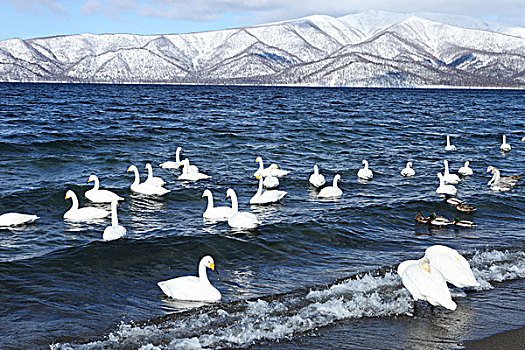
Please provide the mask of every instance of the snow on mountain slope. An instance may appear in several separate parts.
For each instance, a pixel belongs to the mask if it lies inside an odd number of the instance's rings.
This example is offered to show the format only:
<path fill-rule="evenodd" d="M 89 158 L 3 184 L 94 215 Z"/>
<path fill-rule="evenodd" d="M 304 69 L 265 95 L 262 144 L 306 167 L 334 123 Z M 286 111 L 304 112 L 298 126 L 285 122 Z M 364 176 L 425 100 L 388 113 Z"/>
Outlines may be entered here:
<path fill-rule="evenodd" d="M 428 13 L 402 14 L 374 11 L 367 11 L 362 13 L 336 18 L 318 15 L 264 25 L 200 33 L 157 35 L 107 34 L 99 35 L 85 34 L 25 40 L 15 39 L 0 41 L 0 81 L 47 81 L 70 82 L 143 83 L 266 84 L 297 84 L 339 86 L 426 86 L 433 85 L 499 87 L 525 87 L 525 29 L 487 23 L 470 17 Z"/>

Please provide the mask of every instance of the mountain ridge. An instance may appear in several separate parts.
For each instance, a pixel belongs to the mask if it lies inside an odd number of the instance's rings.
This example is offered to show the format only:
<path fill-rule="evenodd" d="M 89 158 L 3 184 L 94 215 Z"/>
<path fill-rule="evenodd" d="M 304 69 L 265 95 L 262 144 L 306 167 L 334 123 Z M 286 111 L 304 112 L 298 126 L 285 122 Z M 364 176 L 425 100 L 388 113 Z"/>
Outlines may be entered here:
<path fill-rule="evenodd" d="M 83 34 L 27 39 L 11 39 L 0 41 L 0 81 L 25 82 L 131 83 L 200 84 L 247 84 L 280 85 L 404 87 L 446 86 L 455 87 L 494 87 L 525 88 L 525 28 L 491 24 L 472 18 L 439 14 L 400 14 L 377 11 L 368 11 L 336 18 L 324 15 L 315 15 L 287 21 L 214 31 L 180 34 L 137 35 L 131 34 Z M 444 22 L 454 23 L 462 20 L 464 28 Z M 441 22 L 422 17 L 442 18 Z"/>

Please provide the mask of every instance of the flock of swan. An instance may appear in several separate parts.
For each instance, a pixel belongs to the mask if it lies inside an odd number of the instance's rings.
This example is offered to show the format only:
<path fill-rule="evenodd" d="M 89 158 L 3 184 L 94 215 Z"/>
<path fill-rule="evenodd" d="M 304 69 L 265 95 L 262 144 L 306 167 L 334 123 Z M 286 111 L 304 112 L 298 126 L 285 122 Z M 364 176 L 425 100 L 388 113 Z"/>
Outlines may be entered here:
<path fill-rule="evenodd" d="M 479 286 L 466 259 L 453 249 L 445 246 L 432 246 L 425 251 L 424 257 L 418 260 L 405 261 L 398 266 L 398 273 L 414 300 L 425 300 L 434 305 L 440 305 L 454 311 L 457 305 L 451 298 L 446 282 L 461 288 Z M 64 220 L 79 221 L 88 221 L 105 218 L 111 215 L 112 224 L 104 229 L 103 240 L 118 239 L 126 234 L 126 229 L 118 223 L 117 208 L 118 202 L 125 199 L 110 191 L 101 189 L 97 175 L 90 175 L 88 182 L 94 182 L 93 188 L 85 192 L 85 197 L 93 203 L 110 203 L 111 211 L 89 206 L 80 208 L 77 196 L 73 190 L 67 190 L 65 199 L 71 199 L 73 205 L 63 216 Z M 206 268 L 216 271 L 214 260 L 211 256 L 204 256 L 198 266 L 199 276 L 186 276 L 158 282 L 158 285 L 167 296 L 182 300 L 205 301 L 216 301 L 221 299 L 221 294 L 208 280 Z M 231 199 L 231 207 L 222 206 L 214 207 L 212 192 L 207 189 L 202 193 L 202 198 L 207 197 L 208 205 L 202 215 L 204 219 L 219 221 L 227 221 L 232 228 L 255 229 L 261 222 L 254 213 L 239 211 L 237 195 L 233 189 L 229 187 L 226 197 Z M 288 175 L 290 171 L 282 170 L 275 163 L 265 168 L 261 157 L 257 157 L 255 162 L 260 164 L 254 175 L 259 180 L 257 192 L 250 200 L 249 204 L 266 204 L 279 202 L 288 192 L 274 189 L 279 186 L 279 178 Z M 148 163 L 145 168 L 148 172 L 147 179 L 141 183 L 138 168 L 133 164 L 126 170 L 134 172 L 134 180 L 130 187 L 132 192 L 152 196 L 163 196 L 171 191 L 163 186 L 167 183 L 162 178 L 153 176 L 153 167 Z M 458 175 L 450 173 L 447 160 L 444 160 L 444 173 L 438 173 L 439 183 L 436 193 L 445 195 L 447 202 L 456 206 L 458 210 L 473 212 L 476 208 L 453 196 L 458 192 L 454 185 L 462 182 Z M 176 160 L 160 163 L 161 167 L 167 169 L 183 169 L 177 179 L 183 181 L 196 181 L 211 178 L 200 172 L 197 166 L 191 165 L 188 158 L 181 160 L 182 147 L 176 149 Z M 331 185 L 327 185 L 324 177 L 319 171 L 318 165 L 314 165 L 313 172 L 309 178 L 309 184 L 318 190 L 317 198 L 334 198 L 341 197 L 343 193 L 338 184 L 341 180 L 340 174 L 335 174 Z M 488 184 L 493 191 L 507 191 L 521 179 L 519 175 L 501 177 L 499 170 L 490 165 L 486 171 L 494 175 Z M 17 213 L 7 213 L 0 216 L 0 228 L 33 223 L 39 216 Z M 441 226 L 463 222 L 462 226 L 468 226 L 474 223 L 464 220 L 452 222 L 433 213 L 428 218 L 419 213 L 415 217 L 418 223 Z M 373 179 L 373 172 L 367 161 L 362 160 L 363 167 L 356 172 L 359 179 L 369 181 Z M 410 160 L 401 171 L 402 176 L 409 177 L 416 176 Z M 468 161 L 457 172 L 463 176 L 469 176 L 473 173 Z M 509 152 L 511 148 L 504 135 L 500 149 L 505 152 Z M 450 136 L 447 135 L 446 151 L 457 150 L 450 142 Z"/>

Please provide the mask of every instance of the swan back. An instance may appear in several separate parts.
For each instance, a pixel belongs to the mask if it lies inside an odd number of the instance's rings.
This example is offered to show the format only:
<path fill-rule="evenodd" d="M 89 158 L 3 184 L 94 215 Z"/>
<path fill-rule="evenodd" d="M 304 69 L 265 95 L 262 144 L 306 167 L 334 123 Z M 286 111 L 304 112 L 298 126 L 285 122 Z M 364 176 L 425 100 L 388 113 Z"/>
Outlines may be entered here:
<path fill-rule="evenodd" d="M 468 262 L 464 257 L 455 250 L 446 246 L 440 245 L 435 245 L 426 249 L 425 256 L 429 259 L 431 267 L 438 269 L 445 279 L 447 281 L 460 288 L 465 287 L 474 287 L 480 285 L 475 278 Z"/>

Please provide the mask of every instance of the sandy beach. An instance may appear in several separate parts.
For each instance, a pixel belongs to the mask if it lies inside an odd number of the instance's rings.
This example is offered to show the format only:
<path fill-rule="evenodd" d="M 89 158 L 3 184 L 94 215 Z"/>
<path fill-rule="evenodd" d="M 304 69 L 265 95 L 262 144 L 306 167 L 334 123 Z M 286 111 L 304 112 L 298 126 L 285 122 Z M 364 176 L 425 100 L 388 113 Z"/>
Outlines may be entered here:
<path fill-rule="evenodd" d="M 474 340 L 465 342 L 465 349 L 470 350 L 498 349 L 512 350 L 525 349 L 525 327 L 521 327 L 521 328 L 500 333 L 495 334 L 491 336 L 477 340 Z"/>

